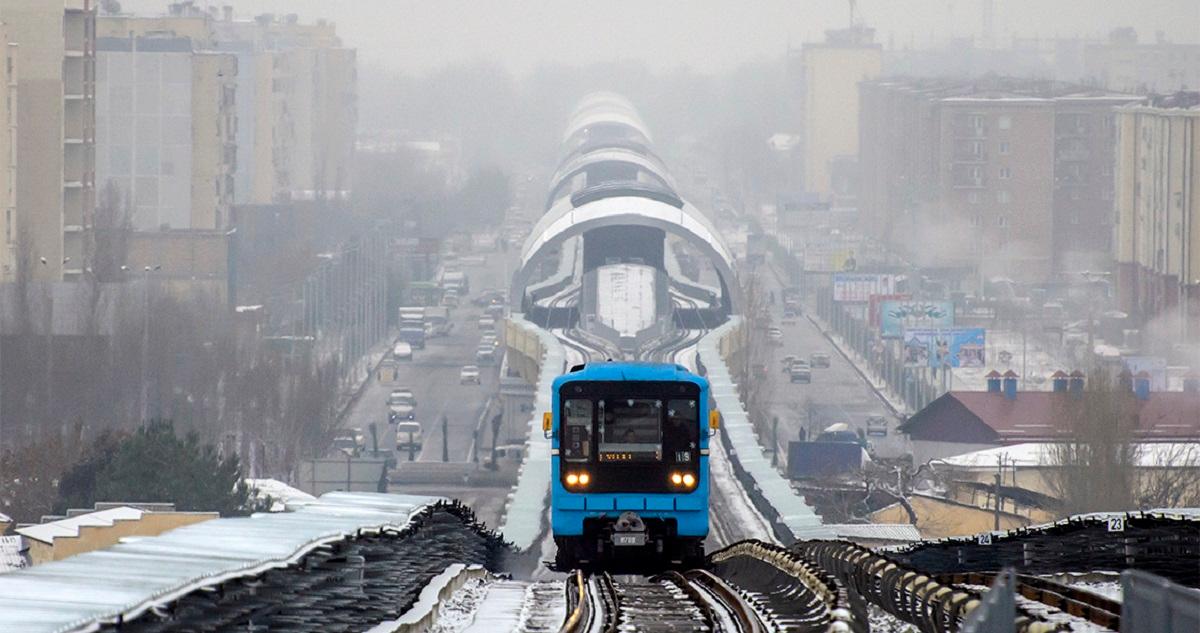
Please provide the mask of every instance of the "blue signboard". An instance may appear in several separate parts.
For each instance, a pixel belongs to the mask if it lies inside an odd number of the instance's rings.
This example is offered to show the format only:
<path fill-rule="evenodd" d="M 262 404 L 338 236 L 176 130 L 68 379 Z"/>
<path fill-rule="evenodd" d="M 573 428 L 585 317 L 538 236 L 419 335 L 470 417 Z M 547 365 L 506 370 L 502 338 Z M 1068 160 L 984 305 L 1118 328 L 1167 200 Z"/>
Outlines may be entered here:
<path fill-rule="evenodd" d="M 911 367 L 927 366 L 933 368 L 982 367 L 986 364 L 985 351 L 986 330 L 982 328 L 957 328 L 939 329 L 917 328 L 904 331 L 904 357 L 905 365 Z"/>
<path fill-rule="evenodd" d="M 954 304 L 949 301 L 886 300 L 880 303 L 880 337 L 885 338 L 903 338 L 905 330 L 914 329 L 946 329 L 954 326 Z"/>

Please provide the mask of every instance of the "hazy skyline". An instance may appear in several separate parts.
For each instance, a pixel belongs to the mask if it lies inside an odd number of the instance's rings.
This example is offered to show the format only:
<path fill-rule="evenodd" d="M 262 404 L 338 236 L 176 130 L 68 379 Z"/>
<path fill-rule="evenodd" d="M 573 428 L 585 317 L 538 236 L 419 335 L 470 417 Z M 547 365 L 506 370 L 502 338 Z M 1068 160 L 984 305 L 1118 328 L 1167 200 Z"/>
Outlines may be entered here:
<path fill-rule="evenodd" d="M 300 14 L 306 21 L 321 18 L 334 20 L 345 43 L 359 49 L 362 62 L 409 72 L 422 72 L 459 62 L 494 61 L 519 74 L 545 64 L 575 65 L 601 61 L 638 60 L 657 70 L 685 66 L 704 71 L 728 70 L 743 63 L 780 55 L 789 47 L 821 38 L 824 29 L 845 27 L 849 21 L 848 0 L 750 0 L 738 3 L 714 0 L 608 0 L 602 3 L 573 0 L 443 0 L 435 3 L 398 0 L 198 0 L 200 6 L 231 4 L 241 18 L 264 12 Z M 1142 41 L 1153 41 L 1158 30 L 1174 41 L 1200 41 L 1200 0 L 1144 0 L 1134 3 L 1113 3 L 1106 0 L 1039 1 L 1035 0 L 995 0 L 995 30 L 999 36 L 1043 37 L 1100 36 L 1117 26 L 1134 26 Z M 857 0 L 860 21 L 878 30 L 878 41 L 885 45 L 927 47 L 931 42 L 981 33 L 981 0 Z M 122 0 L 125 11 L 164 12 L 169 0 Z"/>

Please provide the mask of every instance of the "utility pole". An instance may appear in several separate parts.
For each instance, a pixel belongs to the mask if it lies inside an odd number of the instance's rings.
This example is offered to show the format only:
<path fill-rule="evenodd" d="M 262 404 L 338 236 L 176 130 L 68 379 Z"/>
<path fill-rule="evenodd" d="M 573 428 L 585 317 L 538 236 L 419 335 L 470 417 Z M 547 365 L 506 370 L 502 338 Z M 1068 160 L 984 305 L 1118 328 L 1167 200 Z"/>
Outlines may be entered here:
<path fill-rule="evenodd" d="M 1002 509 L 1001 486 L 1001 473 L 994 474 L 994 494 L 995 498 L 994 521 L 994 530 L 999 531 L 1000 529 L 1000 516 Z"/>
<path fill-rule="evenodd" d="M 448 421 L 447 417 L 443 415 L 441 419 L 442 431 L 442 462 L 449 462 L 448 447 Z"/>

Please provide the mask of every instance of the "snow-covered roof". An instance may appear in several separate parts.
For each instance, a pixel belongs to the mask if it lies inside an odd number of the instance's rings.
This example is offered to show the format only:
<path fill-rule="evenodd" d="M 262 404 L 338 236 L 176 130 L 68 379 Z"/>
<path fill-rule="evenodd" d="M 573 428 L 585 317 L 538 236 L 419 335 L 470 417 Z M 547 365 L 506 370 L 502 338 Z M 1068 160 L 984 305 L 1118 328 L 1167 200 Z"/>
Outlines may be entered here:
<path fill-rule="evenodd" d="M 1032 442 L 1011 445 L 976 451 L 934 461 L 935 466 L 939 464 L 961 468 L 995 470 L 1001 457 L 1007 465 L 1030 467 L 1035 466 L 1052 466 L 1057 462 L 1058 449 L 1063 444 L 1053 443 Z M 1137 444 L 1137 465 L 1141 467 L 1180 467 L 1185 466 L 1200 467 L 1200 443 L 1169 443 L 1146 442 Z"/>
<path fill-rule="evenodd" d="M 569 238 L 595 228 L 618 226 L 645 226 L 658 228 L 687 240 L 700 251 L 708 256 L 720 276 L 730 287 L 734 286 L 734 257 L 711 222 L 695 206 L 685 203 L 678 207 L 666 201 L 631 192 L 627 195 L 614 195 L 584 202 L 577 207 L 573 199 L 563 198 L 542 216 L 531 232 L 522 250 L 521 265 L 514 279 L 512 297 L 516 299 L 523 295 L 525 286 L 533 272 L 529 264 L 543 252 Z"/>
<path fill-rule="evenodd" d="M 18 528 L 16 532 L 24 537 L 52 545 L 56 537 L 78 537 L 80 528 L 85 526 L 102 527 L 110 527 L 118 521 L 135 521 L 140 519 L 145 511 L 132 507 L 123 506 L 115 508 L 98 511 L 45 523 Z"/>
<path fill-rule="evenodd" d="M 830 529 L 840 538 L 851 540 L 859 539 L 866 540 L 884 540 L 898 542 L 914 542 L 923 540 L 919 530 L 915 525 L 907 524 L 882 524 L 869 523 L 865 524 L 825 524 Z"/>
<path fill-rule="evenodd" d="M 134 616 L 197 589 L 292 563 L 322 544 L 341 540 L 361 530 L 403 529 L 415 514 L 442 498 L 422 496 L 337 492 L 328 494 L 294 512 L 259 514 L 249 517 L 216 519 L 178 528 L 156 537 L 132 539 L 112 547 L 0 575 L 0 630 L 33 633 L 56 633 L 77 630 L 97 621 Z"/>
<path fill-rule="evenodd" d="M 248 478 L 244 480 L 250 488 L 253 495 L 260 501 L 265 501 L 268 497 L 273 501 L 272 506 L 269 510 L 273 512 L 284 511 L 290 505 L 312 501 L 317 498 L 309 494 L 275 479 L 256 479 Z"/>
<path fill-rule="evenodd" d="M 614 329 L 623 337 L 633 337 L 656 322 L 656 270 L 647 265 L 617 264 L 602 266 L 597 269 L 597 318 L 604 324 Z"/>

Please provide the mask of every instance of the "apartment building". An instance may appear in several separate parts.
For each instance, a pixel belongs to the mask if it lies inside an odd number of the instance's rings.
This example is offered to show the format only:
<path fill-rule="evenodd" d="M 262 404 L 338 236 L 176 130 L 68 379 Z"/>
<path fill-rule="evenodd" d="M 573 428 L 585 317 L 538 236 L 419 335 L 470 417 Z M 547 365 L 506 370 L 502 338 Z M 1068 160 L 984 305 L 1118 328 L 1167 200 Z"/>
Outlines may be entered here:
<path fill-rule="evenodd" d="M 1005 79 L 967 80 L 901 78 L 863 82 L 861 89 L 861 208 L 875 236 L 922 266 L 963 271 L 966 289 L 975 289 L 980 279 L 998 275 L 1029 282 L 1047 281 L 1056 272 L 1085 269 L 1098 270 L 1109 260 L 1113 197 L 1111 185 L 1115 136 L 1112 108 L 1140 100 L 1135 96 L 1080 91 L 1078 87 L 1050 82 Z"/>
<path fill-rule="evenodd" d="M 17 237 L 19 233 L 16 203 L 16 145 L 17 65 L 15 45 L 8 44 L 7 28 L 0 14 L 0 283 L 11 281 L 15 274 Z"/>
<path fill-rule="evenodd" d="M 1112 30 L 1107 41 L 1087 43 L 1084 48 L 1084 72 L 1087 79 L 1112 90 L 1141 93 L 1166 93 L 1200 88 L 1200 44 L 1184 44 L 1169 42 L 1160 33 L 1153 43 L 1141 43 L 1133 28 L 1124 27 Z"/>
<path fill-rule="evenodd" d="M 1149 105 L 1120 108 L 1117 113 L 1118 146 L 1116 168 L 1116 197 L 1117 219 L 1115 230 L 1118 298 L 1121 309 L 1143 320 L 1163 315 L 1178 325 L 1179 341 L 1200 341 L 1200 93 L 1192 92 L 1156 99 Z"/>
<path fill-rule="evenodd" d="M 235 195 L 237 204 L 266 204 L 294 199 L 326 199 L 344 197 L 351 187 L 351 172 L 357 129 L 357 51 L 343 47 L 333 23 L 322 21 L 302 25 L 295 16 L 260 15 L 251 21 L 235 20 L 228 10 L 213 24 L 215 49 L 236 55 L 240 66 L 238 93 L 254 97 L 238 100 L 238 166 Z"/>
<path fill-rule="evenodd" d="M 0 18 L 5 24 L 7 42 L 16 46 L 12 57 L 16 71 L 16 216 L 17 248 L 28 251 L 25 257 L 40 264 L 32 267 L 35 280 L 73 279 L 83 272 L 94 204 L 95 4 L 92 0 L 0 0 Z"/>
<path fill-rule="evenodd" d="M 793 61 L 798 67 L 798 79 L 802 84 L 802 138 L 805 190 L 833 197 L 840 204 L 852 203 L 858 173 L 855 164 L 859 148 L 858 119 L 859 81 L 877 77 L 881 72 L 883 61 L 882 47 L 874 41 L 874 29 L 859 26 L 846 29 L 827 31 L 825 42 L 803 44 L 798 59 Z"/>

